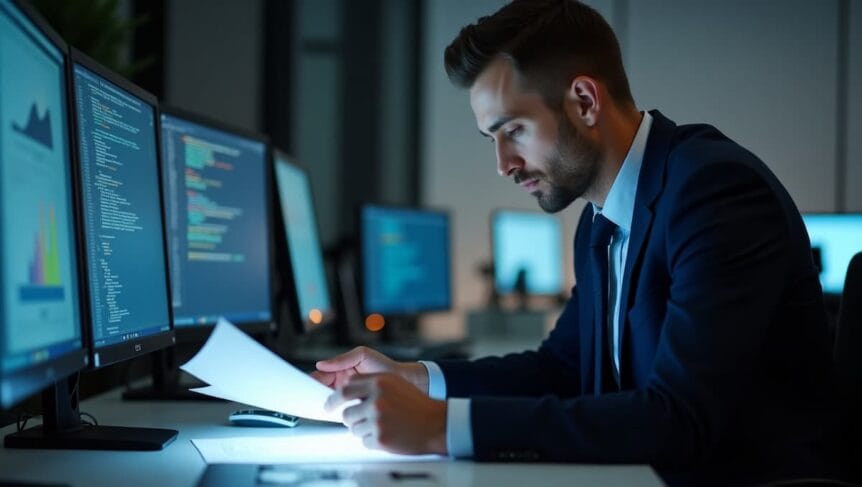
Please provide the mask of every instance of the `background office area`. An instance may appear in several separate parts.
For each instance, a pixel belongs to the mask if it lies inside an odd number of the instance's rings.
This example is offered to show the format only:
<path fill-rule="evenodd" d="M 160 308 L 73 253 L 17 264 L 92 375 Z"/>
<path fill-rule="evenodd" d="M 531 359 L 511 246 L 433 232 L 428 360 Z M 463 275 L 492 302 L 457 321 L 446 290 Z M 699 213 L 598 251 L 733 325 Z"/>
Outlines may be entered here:
<path fill-rule="evenodd" d="M 240 0 L 88 1 L 36 0 L 20 9 L 18 1 L 0 0 L 0 211 L 2 224 L 0 425 L 7 445 L 0 456 L 27 466 L 47 448 L 109 449 L 112 461 L 164 469 L 167 484 L 190 485 L 204 468 L 188 440 L 193 437 L 249 434 L 225 423 L 230 404 L 200 401 L 177 367 L 200 347 L 219 317 L 226 317 L 274 351 L 305 368 L 339 350 L 365 343 L 404 359 L 483 355 L 537 346 L 555 320 L 573 282 L 571 241 L 583 201 L 556 216 L 538 212 L 535 199 L 496 174 L 493 150 L 477 131 L 466 92 L 450 85 L 442 67 L 442 51 L 460 27 L 504 4 L 498 0 Z M 616 30 L 638 107 L 660 109 L 677 123 L 710 122 L 762 158 L 786 187 L 804 215 L 832 310 L 836 309 L 849 257 L 862 249 L 862 58 L 862 7 L 856 0 L 778 1 L 590 0 Z M 76 452 L 66 479 L 43 473 L 26 479 L 80 482 L 87 463 L 109 458 Z M 44 432 L 96 421 L 107 426 L 59 445 Z M 434 472 L 445 479 L 484 478 L 481 470 L 461 471 L 460 463 Z M 652 482 L 650 470 L 595 473 Z M 43 429 L 12 425 L 44 412 Z M 123 457 L 116 450 L 160 450 L 147 456 Z M 564 470 L 561 479 L 595 472 Z M 15 473 L 3 469 L 0 482 Z"/>

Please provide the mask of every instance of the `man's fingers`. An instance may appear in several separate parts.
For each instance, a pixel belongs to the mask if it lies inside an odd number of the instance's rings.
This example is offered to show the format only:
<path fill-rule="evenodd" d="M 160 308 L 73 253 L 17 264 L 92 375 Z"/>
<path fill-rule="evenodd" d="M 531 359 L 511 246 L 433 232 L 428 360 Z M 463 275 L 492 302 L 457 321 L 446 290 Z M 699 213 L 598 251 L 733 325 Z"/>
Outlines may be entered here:
<path fill-rule="evenodd" d="M 363 438 L 367 436 L 374 436 L 374 423 L 370 420 L 363 420 L 356 423 L 349 427 L 352 434 L 359 438 Z"/>
<path fill-rule="evenodd" d="M 327 411 L 331 411 L 336 409 L 344 403 L 353 399 L 365 399 L 369 394 L 369 386 L 370 382 L 361 378 L 356 380 L 357 376 L 353 376 L 348 384 L 338 389 L 332 394 L 328 398 L 324 406 Z"/>
<path fill-rule="evenodd" d="M 363 405 L 364 404 L 361 403 L 345 408 L 342 414 L 342 418 L 343 422 L 346 426 L 350 427 L 354 424 L 364 419 L 365 415 Z"/>
<path fill-rule="evenodd" d="M 324 372 L 335 372 L 353 368 L 355 367 L 365 359 L 366 353 L 366 349 L 363 347 L 357 347 L 343 354 L 337 356 L 330 359 L 318 361 L 316 364 L 317 369 Z"/>

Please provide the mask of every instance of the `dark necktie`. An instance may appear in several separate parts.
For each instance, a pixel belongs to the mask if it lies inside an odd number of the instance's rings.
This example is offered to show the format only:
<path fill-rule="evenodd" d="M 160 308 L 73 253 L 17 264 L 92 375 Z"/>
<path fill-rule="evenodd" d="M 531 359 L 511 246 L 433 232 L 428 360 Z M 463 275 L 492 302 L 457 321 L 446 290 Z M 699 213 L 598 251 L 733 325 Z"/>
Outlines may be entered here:
<path fill-rule="evenodd" d="M 595 352 L 594 386 L 596 395 L 600 394 L 603 388 L 603 377 L 602 370 L 615 376 L 616 370 L 613 364 L 613 348 L 610 344 L 610 335 L 608 331 L 609 288 L 608 261 L 609 243 L 617 226 L 602 215 L 596 213 L 592 225 L 590 243 L 590 262 L 593 278 L 594 322 Z M 607 356 L 607 360 L 602 359 Z M 610 365 L 609 369 L 606 365 Z"/>

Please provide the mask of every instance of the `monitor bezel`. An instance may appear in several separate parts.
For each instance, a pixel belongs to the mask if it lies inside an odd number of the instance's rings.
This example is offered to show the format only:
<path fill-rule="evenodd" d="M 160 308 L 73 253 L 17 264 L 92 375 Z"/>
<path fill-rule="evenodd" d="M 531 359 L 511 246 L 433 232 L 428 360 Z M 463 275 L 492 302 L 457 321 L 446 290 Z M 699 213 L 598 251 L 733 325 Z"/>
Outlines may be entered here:
<path fill-rule="evenodd" d="M 453 233 L 452 216 L 451 209 L 430 206 L 383 203 L 362 203 L 357 208 L 356 214 L 357 240 L 358 281 L 357 286 L 359 298 L 359 306 L 363 320 L 372 314 L 380 314 L 386 318 L 410 318 L 429 313 L 450 311 L 454 308 L 453 269 L 452 237 Z M 447 281 L 447 289 L 448 301 L 447 305 L 410 310 L 383 311 L 367 309 L 366 304 L 365 276 L 368 271 L 364 256 L 366 252 L 364 234 L 363 213 L 366 208 L 375 208 L 405 211 L 415 211 L 429 213 L 434 213 L 445 216 L 446 220 Z"/>
<path fill-rule="evenodd" d="M 272 170 L 273 193 L 278 202 L 274 209 L 275 224 L 278 228 L 273 232 L 278 234 L 278 250 L 285 248 L 284 259 L 277 259 L 279 269 L 284 271 L 283 282 L 284 296 L 292 322 L 302 327 L 301 332 L 314 332 L 322 329 L 336 320 L 338 315 L 336 309 L 333 290 L 326 269 L 326 263 L 321 240 L 320 222 L 315 201 L 315 193 L 308 170 L 296 162 L 296 158 L 281 150 L 273 147 L 272 154 Z M 290 242 L 287 236 L 287 229 L 285 225 L 281 199 L 278 184 L 277 166 L 281 160 L 304 174 L 308 183 L 309 194 L 311 199 L 313 217 L 318 237 L 318 245 L 324 264 L 324 278 L 329 296 L 330 305 L 328 310 L 323 311 L 323 317 L 321 323 L 315 324 L 302 315 L 292 261 Z"/>
<path fill-rule="evenodd" d="M 273 277 L 274 261 L 274 243 L 272 223 L 272 181 L 273 165 L 272 151 L 269 137 L 264 134 L 231 125 L 208 116 L 175 106 L 162 103 L 160 113 L 160 158 L 162 157 L 161 132 L 161 114 L 179 118 L 192 123 L 260 142 L 264 144 L 264 181 L 265 219 L 267 226 L 267 237 L 270 252 L 267 259 L 269 274 L 268 284 L 270 303 L 270 321 L 250 321 L 234 324 L 248 334 L 259 335 L 271 334 L 277 331 L 277 326 Z M 198 343 L 206 340 L 216 325 L 215 321 L 174 327 L 178 341 L 186 343 Z M 165 237 L 167 243 L 169 237 L 166 230 Z M 163 194 L 163 206 L 166 193 L 166 188 Z"/>
<path fill-rule="evenodd" d="M 79 347 L 60 356 L 22 368 L 6 374 L 0 372 L 0 409 L 6 409 L 39 392 L 57 381 L 86 368 L 89 360 L 88 347 L 84 333 L 84 313 L 80 279 L 82 272 L 78 236 L 78 216 L 76 211 L 77 199 L 75 190 L 76 178 L 74 163 L 74 150 L 73 143 L 74 129 L 72 125 L 72 107 L 69 74 L 71 59 L 68 45 L 34 7 L 21 0 L 10 0 L 11 7 L 18 9 L 33 25 L 41 33 L 61 52 L 63 59 L 64 90 L 66 97 L 66 124 L 69 156 L 67 160 L 68 178 L 68 194 L 69 214 L 72 219 L 72 232 L 70 236 L 73 264 L 76 268 L 77 274 L 78 298 L 77 302 L 79 325 L 81 329 Z M 1 393 L 4 389 L 13 392 L 8 396 Z"/>
<path fill-rule="evenodd" d="M 501 296 L 512 296 L 517 293 L 513 291 L 502 291 L 497 285 L 496 242 L 494 235 L 494 224 L 496 217 L 503 213 L 520 213 L 540 215 L 546 215 L 554 218 L 558 221 L 560 228 L 560 244 L 562 263 L 560 270 L 560 289 L 555 293 L 538 293 L 527 291 L 526 295 L 540 298 L 561 296 L 565 291 L 566 284 L 565 265 L 565 250 L 566 246 L 565 229 L 564 221 L 559 215 L 547 213 L 539 210 L 509 207 L 498 207 L 493 209 L 489 216 L 489 231 L 491 260 L 493 271 L 492 275 L 494 292 Z"/>
<path fill-rule="evenodd" d="M 70 61 L 68 65 L 69 89 L 73 101 L 70 116 L 75 136 L 73 138 L 73 158 L 75 170 L 76 192 L 76 212 L 78 216 L 78 240 L 83 243 L 79 252 L 84 265 L 81 274 L 82 300 L 84 304 L 85 313 L 82 324 L 88 350 L 90 354 L 89 369 L 97 369 L 119 362 L 131 359 L 175 345 L 176 341 L 170 300 L 171 292 L 166 237 L 165 210 L 163 200 L 164 189 L 162 184 L 161 135 L 159 103 L 157 97 L 99 63 L 73 47 L 70 50 Z M 93 337 L 91 299 L 89 285 L 89 267 L 86 252 L 86 235 L 84 214 L 82 161 L 80 159 L 80 146 L 77 138 L 78 128 L 78 114 L 74 70 L 76 63 L 80 65 L 152 106 L 155 119 L 154 126 L 156 133 L 156 160 L 162 232 L 162 247 L 164 260 L 169 329 L 149 336 L 95 348 Z"/>

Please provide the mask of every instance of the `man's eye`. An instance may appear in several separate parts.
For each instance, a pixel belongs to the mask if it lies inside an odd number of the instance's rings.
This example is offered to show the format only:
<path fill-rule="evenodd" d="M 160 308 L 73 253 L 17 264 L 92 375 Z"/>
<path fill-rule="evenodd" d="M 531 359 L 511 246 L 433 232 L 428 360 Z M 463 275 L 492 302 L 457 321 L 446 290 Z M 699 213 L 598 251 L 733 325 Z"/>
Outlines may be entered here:
<path fill-rule="evenodd" d="M 519 136 L 523 131 L 523 127 L 522 126 L 518 126 L 506 132 L 507 137 L 512 138 Z"/>

